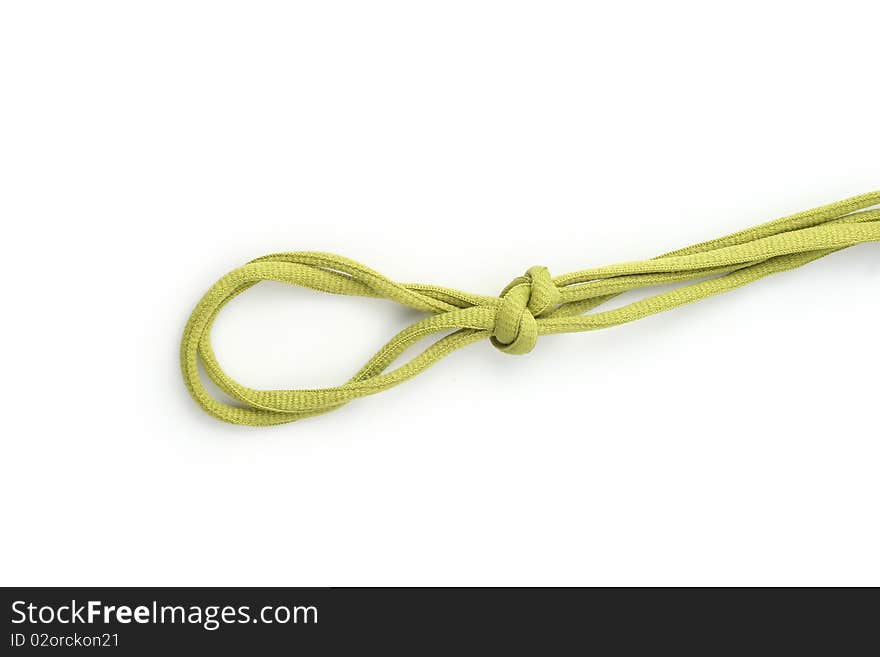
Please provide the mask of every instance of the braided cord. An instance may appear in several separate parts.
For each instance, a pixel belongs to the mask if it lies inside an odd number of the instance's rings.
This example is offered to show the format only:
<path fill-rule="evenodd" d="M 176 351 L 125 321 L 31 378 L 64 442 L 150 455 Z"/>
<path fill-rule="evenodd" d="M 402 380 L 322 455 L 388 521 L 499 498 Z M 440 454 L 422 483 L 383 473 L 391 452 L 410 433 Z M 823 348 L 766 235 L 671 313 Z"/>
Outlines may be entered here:
<path fill-rule="evenodd" d="M 510 283 L 498 297 L 478 295 L 432 285 L 397 283 L 358 262 L 340 256 L 317 252 L 291 252 L 264 256 L 228 273 L 213 285 L 195 307 L 184 330 L 181 346 L 181 363 L 184 381 L 196 402 L 212 416 L 231 423 L 260 426 L 280 424 L 332 411 L 356 398 L 380 392 L 406 381 L 457 349 L 488 338 L 499 350 L 517 355 L 530 352 L 540 335 L 596 330 L 622 324 L 731 290 L 774 273 L 791 270 L 852 245 L 880 240 L 880 209 L 868 209 L 880 204 L 880 190 L 810 210 L 654 258 L 570 273 L 552 278 L 545 267 L 534 267 Z M 334 294 L 384 298 L 430 314 L 393 337 L 346 383 L 337 387 L 297 390 L 258 390 L 241 385 L 227 375 L 217 361 L 210 342 L 210 329 L 217 315 L 229 301 L 260 281 L 277 281 Z M 623 292 L 673 283 L 686 284 L 615 309 L 588 313 Z M 402 353 L 427 336 L 450 331 L 412 359 L 389 370 Z M 230 404 L 212 398 L 199 378 L 199 361 L 212 381 L 239 404 Z"/>

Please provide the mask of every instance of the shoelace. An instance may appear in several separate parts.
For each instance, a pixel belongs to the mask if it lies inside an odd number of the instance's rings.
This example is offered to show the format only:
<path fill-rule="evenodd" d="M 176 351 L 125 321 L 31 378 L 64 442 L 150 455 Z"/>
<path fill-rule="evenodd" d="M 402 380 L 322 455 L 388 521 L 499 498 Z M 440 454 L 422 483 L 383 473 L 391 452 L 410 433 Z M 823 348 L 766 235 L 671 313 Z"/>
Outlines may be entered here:
<path fill-rule="evenodd" d="M 488 338 L 497 349 L 510 354 L 525 354 L 534 349 L 538 336 L 607 328 L 691 303 L 744 285 L 768 275 L 796 268 L 839 250 L 864 242 L 880 241 L 880 209 L 867 209 L 880 204 L 880 190 L 786 217 L 715 240 L 705 242 L 652 259 L 585 270 L 552 277 L 545 267 L 533 267 L 510 283 L 498 297 L 478 295 L 433 285 L 397 283 L 356 261 L 341 256 L 317 252 L 282 253 L 261 257 L 223 276 L 200 300 L 186 325 L 181 346 L 181 363 L 184 380 L 195 401 L 208 413 L 226 422 L 257 426 L 281 424 L 335 410 L 354 399 L 384 391 L 416 375 L 457 349 Z M 257 390 L 239 384 L 226 374 L 215 357 L 209 336 L 213 322 L 226 303 L 260 281 L 277 281 L 335 294 L 387 298 L 431 315 L 394 335 L 344 386 L 297 390 Z M 633 289 L 694 281 L 612 310 L 585 314 L 619 294 Z M 407 362 L 387 371 L 403 352 L 429 335 L 451 331 Z M 229 404 L 212 398 L 199 378 L 199 361 L 215 385 L 242 405 Z"/>

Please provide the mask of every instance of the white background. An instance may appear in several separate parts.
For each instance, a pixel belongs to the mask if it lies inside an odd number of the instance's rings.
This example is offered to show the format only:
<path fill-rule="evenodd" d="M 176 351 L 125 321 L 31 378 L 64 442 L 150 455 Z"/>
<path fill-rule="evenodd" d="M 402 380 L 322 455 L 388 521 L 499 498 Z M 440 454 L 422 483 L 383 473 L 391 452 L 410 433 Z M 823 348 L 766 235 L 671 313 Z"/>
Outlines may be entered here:
<path fill-rule="evenodd" d="M 880 254 L 872 243 L 714 299 L 609 331 L 542 338 L 529 357 L 507 357 L 486 344 L 472 345 L 401 387 L 320 417 L 265 430 L 224 425 L 194 405 L 179 378 L 178 347 L 182 327 L 199 296 L 226 271 L 267 252 L 313 249 L 342 253 L 399 280 L 442 284 L 488 295 L 535 263 L 559 273 L 657 254 L 880 186 L 877 2 L 445 2 L 5 2 L 0 9 L 0 211 L 3 260 L 2 583 L 9 585 L 577 585 L 880 585 L 878 378 Z M 342 383 L 413 314 L 384 301 L 344 298 L 264 283 L 230 305 L 214 330 L 218 356 L 235 378 L 257 387 L 310 387 Z"/>

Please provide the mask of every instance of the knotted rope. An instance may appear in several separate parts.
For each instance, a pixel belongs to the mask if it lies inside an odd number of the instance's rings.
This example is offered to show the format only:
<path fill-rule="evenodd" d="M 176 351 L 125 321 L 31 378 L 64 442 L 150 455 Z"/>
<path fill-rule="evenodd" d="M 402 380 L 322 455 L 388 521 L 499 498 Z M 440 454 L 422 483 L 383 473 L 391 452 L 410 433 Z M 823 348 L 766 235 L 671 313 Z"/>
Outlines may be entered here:
<path fill-rule="evenodd" d="M 790 216 L 652 259 L 584 270 L 551 278 L 546 267 L 533 267 L 511 282 L 498 297 L 476 295 L 448 288 L 421 284 L 399 284 L 355 261 L 339 256 L 316 252 L 283 253 L 261 257 L 223 276 L 200 300 L 186 325 L 181 346 L 181 361 L 184 380 L 194 399 L 209 413 L 226 422 L 256 426 L 280 424 L 331 411 L 356 398 L 383 391 L 413 377 L 457 349 L 487 338 L 502 352 L 524 355 L 534 348 L 538 336 L 601 329 L 631 321 L 719 294 L 775 273 L 796 268 L 834 252 L 861 243 L 880 240 L 880 209 L 867 209 L 880 204 L 880 190 Z M 308 390 L 255 390 L 233 381 L 218 364 L 209 339 L 211 324 L 226 303 L 260 281 L 276 281 L 336 294 L 386 298 L 430 314 L 396 335 L 343 386 Z M 684 285 L 608 311 L 584 314 L 627 290 L 691 281 Z M 406 363 L 387 371 L 404 351 L 427 336 L 452 330 Z M 199 376 L 198 362 L 218 387 L 242 405 L 228 404 L 210 397 Z"/>

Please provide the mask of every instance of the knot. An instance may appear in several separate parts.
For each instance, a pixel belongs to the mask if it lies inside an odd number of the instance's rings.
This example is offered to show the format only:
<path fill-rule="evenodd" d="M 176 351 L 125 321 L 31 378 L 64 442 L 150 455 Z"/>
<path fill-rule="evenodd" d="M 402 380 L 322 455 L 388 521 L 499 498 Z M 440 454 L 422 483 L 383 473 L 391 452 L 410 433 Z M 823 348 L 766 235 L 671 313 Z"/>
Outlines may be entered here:
<path fill-rule="evenodd" d="M 524 276 L 518 277 L 505 287 L 501 294 L 501 304 L 497 314 L 491 342 L 497 348 L 506 353 L 515 354 L 526 354 L 534 348 L 538 334 L 536 318 L 558 306 L 560 301 L 560 291 L 553 282 L 547 268 L 539 265 L 529 269 Z"/>

